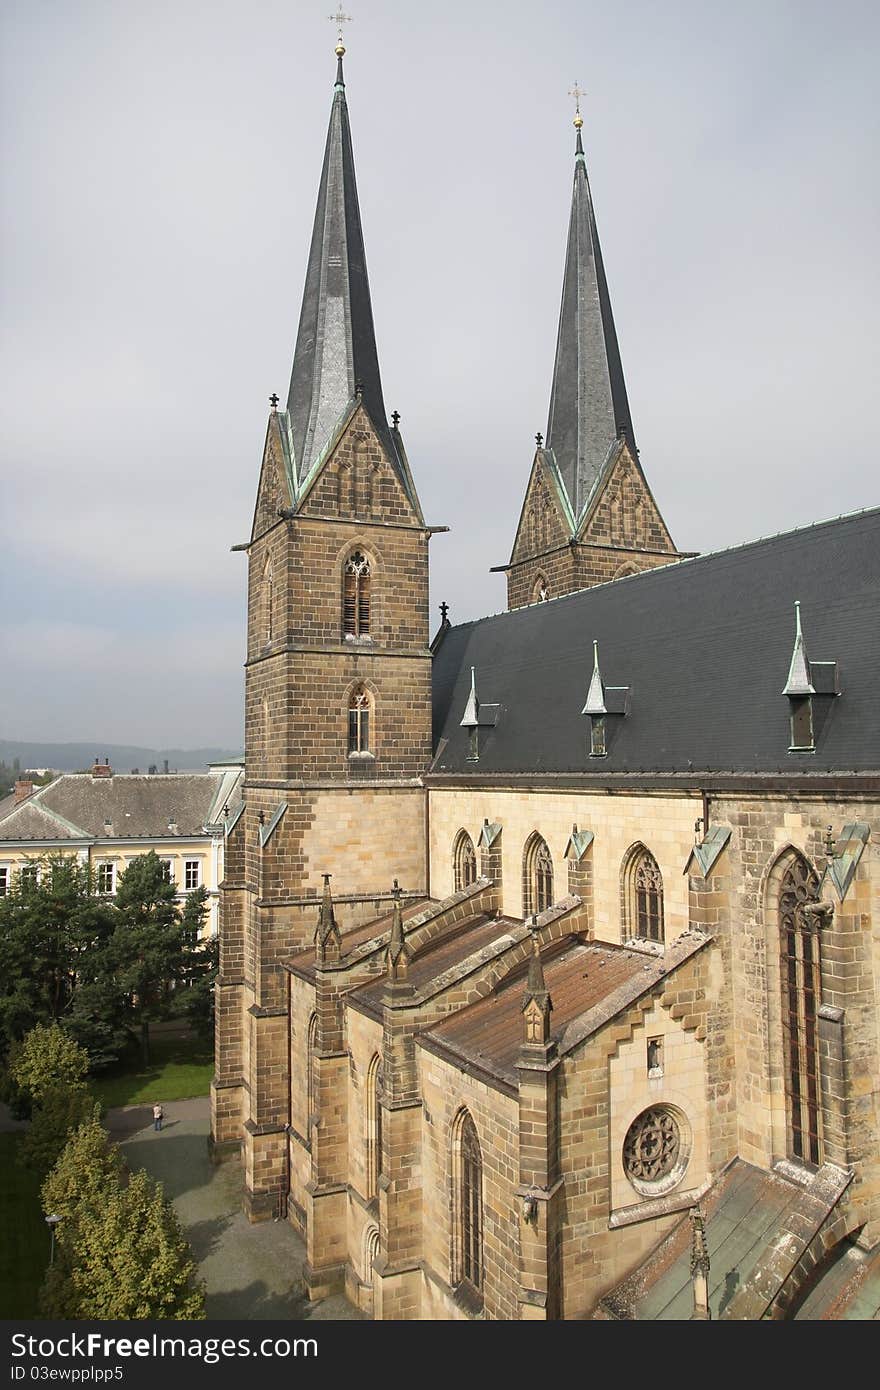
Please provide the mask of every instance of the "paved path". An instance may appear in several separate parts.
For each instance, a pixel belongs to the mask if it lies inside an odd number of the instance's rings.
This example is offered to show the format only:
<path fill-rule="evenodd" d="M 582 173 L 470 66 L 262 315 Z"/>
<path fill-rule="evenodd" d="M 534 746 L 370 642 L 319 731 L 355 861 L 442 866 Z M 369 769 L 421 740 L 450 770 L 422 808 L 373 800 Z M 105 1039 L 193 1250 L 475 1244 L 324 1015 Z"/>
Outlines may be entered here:
<path fill-rule="evenodd" d="M 341 1295 L 311 1305 L 302 1294 L 302 1269 L 305 1258 L 304 1244 L 285 1221 L 250 1224 L 241 1209 L 242 1169 L 234 1160 L 215 1166 L 209 1161 L 207 1147 L 211 1104 L 207 1098 L 165 1103 L 165 1119 L 161 1133 L 153 1131 L 151 1105 L 128 1107 L 109 1111 L 105 1122 L 114 1139 L 121 1143 L 130 1166 L 143 1168 L 163 1183 L 166 1195 L 171 1198 L 207 1286 L 207 1318 L 212 1319 L 357 1319 L 363 1316 Z"/>

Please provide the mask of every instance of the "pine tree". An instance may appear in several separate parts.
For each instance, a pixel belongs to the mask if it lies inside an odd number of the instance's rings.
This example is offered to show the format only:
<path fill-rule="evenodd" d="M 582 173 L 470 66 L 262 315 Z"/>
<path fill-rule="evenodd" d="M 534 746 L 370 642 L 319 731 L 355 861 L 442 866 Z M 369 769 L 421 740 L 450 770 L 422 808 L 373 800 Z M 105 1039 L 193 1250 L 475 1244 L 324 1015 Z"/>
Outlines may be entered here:
<path fill-rule="evenodd" d="M 119 988 L 127 998 L 129 1009 L 139 1026 L 144 1065 L 149 1064 L 149 1025 L 152 1020 L 167 1017 L 171 1010 L 173 988 L 183 979 L 185 971 L 186 941 L 173 882 L 167 879 L 164 867 L 154 851 L 133 860 L 119 878 L 115 905 L 116 927 L 107 947 L 107 963 Z"/>

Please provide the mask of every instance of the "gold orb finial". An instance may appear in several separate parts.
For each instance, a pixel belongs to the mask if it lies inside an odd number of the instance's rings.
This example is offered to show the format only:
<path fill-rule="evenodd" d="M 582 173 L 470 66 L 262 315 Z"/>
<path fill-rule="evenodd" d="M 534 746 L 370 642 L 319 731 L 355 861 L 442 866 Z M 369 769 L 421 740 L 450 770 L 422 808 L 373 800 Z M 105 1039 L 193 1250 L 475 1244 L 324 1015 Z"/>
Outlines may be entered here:
<path fill-rule="evenodd" d="M 579 130 L 583 127 L 583 119 L 578 110 L 575 116 L 573 122 L 574 127 Z"/>
<path fill-rule="evenodd" d="M 352 18 L 344 12 L 340 3 L 335 15 L 328 16 L 328 19 L 337 26 L 338 33 L 335 51 L 336 56 L 341 59 L 344 55 L 346 51 L 343 41 L 343 25 L 348 22 L 351 22 Z"/>
<path fill-rule="evenodd" d="M 336 56 L 341 57 L 345 55 L 346 49 L 340 38 L 335 48 L 335 52 Z"/>

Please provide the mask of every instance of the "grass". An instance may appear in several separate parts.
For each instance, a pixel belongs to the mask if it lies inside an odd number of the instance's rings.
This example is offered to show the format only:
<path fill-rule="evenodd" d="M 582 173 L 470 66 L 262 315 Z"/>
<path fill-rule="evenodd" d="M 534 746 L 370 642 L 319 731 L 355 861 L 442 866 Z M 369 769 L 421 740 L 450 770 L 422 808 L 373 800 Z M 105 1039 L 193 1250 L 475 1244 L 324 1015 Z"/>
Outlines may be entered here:
<path fill-rule="evenodd" d="M 0 1137 L 0 1260 L 0 1317 L 8 1319 L 29 1319 L 37 1316 L 37 1295 L 48 1261 L 50 1240 L 39 1200 L 40 1179 L 35 1173 L 15 1165 L 15 1150 L 20 1135 L 3 1133 Z"/>
<path fill-rule="evenodd" d="M 108 1075 L 89 1083 L 104 1108 L 128 1105 L 170 1101 L 208 1095 L 214 1067 L 212 1046 L 195 1038 L 174 1038 L 160 1037 L 151 1042 L 151 1064 L 147 1067 L 135 1064 L 125 1071 Z"/>

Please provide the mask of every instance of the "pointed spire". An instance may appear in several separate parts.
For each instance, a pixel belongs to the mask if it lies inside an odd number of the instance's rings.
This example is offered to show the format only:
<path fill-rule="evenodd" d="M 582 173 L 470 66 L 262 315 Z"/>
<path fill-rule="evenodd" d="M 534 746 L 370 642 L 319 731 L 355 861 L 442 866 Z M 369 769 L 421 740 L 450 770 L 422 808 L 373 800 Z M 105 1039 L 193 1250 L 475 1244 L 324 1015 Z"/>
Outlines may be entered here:
<path fill-rule="evenodd" d="M 464 715 L 460 723 L 460 727 L 475 729 L 479 724 L 479 701 L 476 693 L 475 682 L 475 667 L 471 666 L 471 687 L 466 706 Z"/>
<path fill-rule="evenodd" d="M 338 958 L 341 937 L 336 920 L 330 887 L 330 873 L 323 873 L 323 893 L 315 935 L 316 952 L 320 963 L 325 963 L 328 958 Z"/>
<path fill-rule="evenodd" d="M 603 715 L 607 713 L 604 688 L 599 668 L 598 653 L 598 641 L 594 638 L 593 645 L 594 664 L 589 688 L 585 705 L 582 711 L 583 715 Z"/>
<path fill-rule="evenodd" d="M 573 193 L 546 444 L 545 449 L 552 452 L 575 516 L 579 516 L 615 440 L 623 436 L 635 453 L 635 441 L 584 156 L 579 105 L 580 93 L 576 87 L 571 95 L 577 95 L 575 167 Z"/>
<path fill-rule="evenodd" d="M 532 952 L 529 962 L 527 980 L 520 1011 L 525 1015 L 525 1045 L 543 1045 L 548 1042 L 550 1017 L 553 1007 L 551 998 L 546 985 L 540 951 L 540 942 L 537 928 L 536 917 L 532 917 L 530 924 L 532 936 Z"/>
<path fill-rule="evenodd" d="M 357 188 L 342 61 L 345 49 L 340 39 L 336 46 L 337 70 L 287 404 L 289 436 L 296 483 L 300 487 L 332 439 L 348 408 L 360 398 L 406 491 L 416 506 L 407 468 L 396 447 L 387 420 L 381 384 Z"/>
<path fill-rule="evenodd" d="M 387 954 L 387 966 L 392 983 L 405 979 L 409 958 L 409 951 L 406 945 L 403 924 L 401 902 L 401 892 L 397 878 L 393 885 L 393 906 L 392 923 Z"/>
<path fill-rule="evenodd" d="M 800 602 L 795 600 L 796 633 L 787 682 L 782 694 L 793 697 L 799 697 L 816 694 L 811 680 L 810 667 L 801 626 Z"/>
<path fill-rule="evenodd" d="M 704 1216 L 701 1207 L 698 1205 L 690 1209 L 691 1232 L 692 1236 L 690 1266 L 694 1303 L 693 1320 L 711 1320 L 711 1312 L 708 1299 L 708 1277 L 710 1269 L 710 1262 Z"/>

